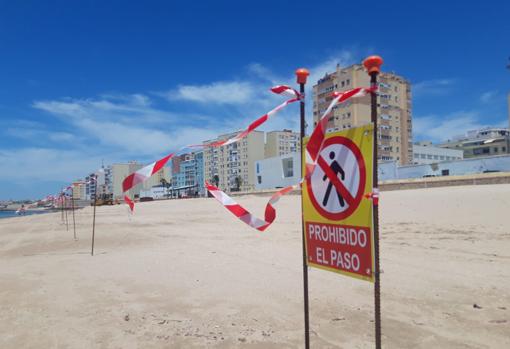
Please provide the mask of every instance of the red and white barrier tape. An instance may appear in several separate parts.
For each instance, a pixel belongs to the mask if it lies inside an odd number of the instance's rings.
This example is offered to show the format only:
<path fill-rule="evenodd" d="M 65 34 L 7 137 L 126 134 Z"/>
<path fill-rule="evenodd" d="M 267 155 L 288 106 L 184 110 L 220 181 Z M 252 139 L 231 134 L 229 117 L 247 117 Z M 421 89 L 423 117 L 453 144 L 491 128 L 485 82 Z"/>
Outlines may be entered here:
<path fill-rule="evenodd" d="M 192 147 L 218 147 L 230 144 L 236 142 L 245 137 L 285 107 L 290 104 L 300 100 L 303 97 L 300 93 L 288 86 L 282 85 L 271 88 L 272 92 L 280 95 L 285 94 L 294 97 L 284 102 L 273 109 L 250 124 L 247 129 L 239 133 L 232 138 L 207 144 L 191 145 L 181 148 L 180 150 Z M 171 153 L 163 158 L 144 167 L 125 178 L 122 184 L 124 194 L 136 185 L 145 181 L 165 166 L 165 164 L 177 153 Z M 125 194 L 124 196 L 124 200 L 129 206 L 132 212 L 134 209 L 134 203 L 129 196 Z"/>
<path fill-rule="evenodd" d="M 242 221 L 248 225 L 258 230 L 263 231 L 269 227 L 273 222 L 276 216 L 276 212 L 273 206 L 281 197 L 291 191 L 300 187 L 302 182 L 309 176 L 311 176 L 318 160 L 318 156 L 323 148 L 329 115 L 336 105 L 354 97 L 361 97 L 375 90 L 369 88 L 357 88 L 341 93 L 334 93 L 335 97 L 321 117 L 309 140 L 306 149 L 306 169 L 305 177 L 296 185 L 286 187 L 276 192 L 270 199 L 266 206 L 266 208 L 264 220 L 256 217 L 236 202 L 224 192 L 206 182 L 206 187 L 211 194 L 226 208 Z M 374 202 L 378 199 L 374 195 Z"/>
<path fill-rule="evenodd" d="M 246 224 L 260 231 L 264 231 L 266 229 L 272 224 L 276 217 L 276 211 L 273 205 L 275 205 L 281 197 L 299 186 L 300 185 L 289 186 L 276 192 L 270 199 L 266 206 L 264 218 L 263 220 L 256 217 L 236 202 L 225 193 L 218 188 L 210 184 L 206 180 L 205 185 L 207 189 L 214 197 L 218 201 L 228 210 Z"/>
<path fill-rule="evenodd" d="M 210 194 L 233 214 L 246 224 L 260 231 L 267 229 L 274 221 L 276 217 L 276 211 L 274 206 L 282 196 L 295 189 L 299 188 L 304 179 L 301 179 L 300 183 L 295 185 L 286 187 L 276 192 L 270 199 L 266 206 L 264 219 L 257 218 L 225 193 L 218 188 L 206 182 L 205 185 Z M 317 164 L 318 156 L 323 148 L 329 115 L 336 105 L 354 97 L 360 97 L 375 91 L 370 88 L 356 88 L 340 93 L 334 93 L 334 98 L 326 110 L 321 117 L 316 127 L 313 131 L 306 148 L 305 159 L 306 166 L 305 177 L 311 176 Z M 250 124 L 247 129 L 229 139 L 201 145 L 192 145 L 182 148 L 195 147 L 217 147 L 227 145 L 239 141 L 265 122 L 272 116 L 289 104 L 298 101 L 303 97 L 295 90 L 287 86 L 277 86 L 271 89 L 271 91 L 278 94 L 291 94 L 294 98 L 286 101 Z M 125 193 L 136 185 L 145 181 L 161 169 L 173 157 L 175 153 L 171 153 L 163 158 L 129 175 L 123 182 L 123 192 Z M 126 194 L 123 198 L 133 212 L 134 207 L 134 203 Z M 375 194 L 372 198 L 376 199 Z"/>

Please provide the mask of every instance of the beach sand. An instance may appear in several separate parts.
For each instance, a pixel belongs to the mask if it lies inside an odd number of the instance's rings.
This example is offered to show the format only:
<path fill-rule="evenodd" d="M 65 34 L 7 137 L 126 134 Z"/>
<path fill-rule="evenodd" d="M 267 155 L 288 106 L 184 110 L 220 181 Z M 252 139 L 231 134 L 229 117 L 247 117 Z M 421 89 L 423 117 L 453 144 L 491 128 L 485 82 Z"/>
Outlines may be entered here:
<path fill-rule="evenodd" d="M 213 199 L 194 199 L 139 203 L 130 218 L 125 205 L 97 207 L 95 256 L 90 257 L 92 211 L 91 206 L 76 212 L 78 242 L 73 240 L 72 224 L 67 232 L 59 213 L 0 219 L 0 348 L 189 348 L 200 347 L 223 348 L 303 348 L 303 303 L 300 196 L 290 195 L 278 202 L 277 220 L 265 233 L 259 233 L 236 219 Z M 510 185 L 470 186 L 383 192 L 381 200 L 381 267 L 383 348 L 510 348 Z M 318 269 L 309 269 L 310 295 L 311 346 L 315 348 L 374 348 L 373 284 Z M 235 199 L 261 217 L 268 197 L 244 196 Z"/>

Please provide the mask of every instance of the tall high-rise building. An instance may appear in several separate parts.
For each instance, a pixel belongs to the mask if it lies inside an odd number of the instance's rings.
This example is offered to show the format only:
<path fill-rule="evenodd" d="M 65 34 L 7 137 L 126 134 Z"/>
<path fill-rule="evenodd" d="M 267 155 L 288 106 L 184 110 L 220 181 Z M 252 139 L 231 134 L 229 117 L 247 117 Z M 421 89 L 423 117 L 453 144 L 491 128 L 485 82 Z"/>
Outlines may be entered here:
<path fill-rule="evenodd" d="M 234 143 L 219 147 L 205 147 L 203 155 L 204 157 L 204 179 L 215 185 L 217 184 L 219 188 L 227 192 L 236 191 L 246 191 L 255 189 L 255 174 L 254 167 L 255 161 L 260 160 L 264 158 L 264 132 L 260 131 L 253 131 L 249 135 Z M 237 134 L 237 132 L 228 134 L 220 135 L 217 139 L 205 141 L 205 145 L 221 140 L 229 139 Z"/>
<path fill-rule="evenodd" d="M 378 79 L 379 83 L 377 100 L 379 136 L 378 143 L 378 159 L 385 161 L 394 160 L 402 164 L 411 164 L 413 159 L 412 142 L 411 88 L 409 82 L 402 77 L 392 73 L 380 72 Z M 327 74 L 313 86 L 313 113 L 314 127 L 332 100 L 332 91 L 342 92 L 357 87 L 370 87 L 370 79 L 362 65 L 357 64 L 345 68 L 337 67 L 335 72 Z M 329 118 L 328 125 L 328 132 L 341 130 L 368 124 L 371 120 L 371 114 L 370 95 L 359 98 L 354 98 L 336 106 Z"/>
<path fill-rule="evenodd" d="M 298 132 L 294 132 L 290 130 L 285 129 L 282 131 L 271 131 L 266 134 L 265 154 L 265 158 L 268 158 L 285 155 L 291 153 L 300 152 L 300 135 Z"/>

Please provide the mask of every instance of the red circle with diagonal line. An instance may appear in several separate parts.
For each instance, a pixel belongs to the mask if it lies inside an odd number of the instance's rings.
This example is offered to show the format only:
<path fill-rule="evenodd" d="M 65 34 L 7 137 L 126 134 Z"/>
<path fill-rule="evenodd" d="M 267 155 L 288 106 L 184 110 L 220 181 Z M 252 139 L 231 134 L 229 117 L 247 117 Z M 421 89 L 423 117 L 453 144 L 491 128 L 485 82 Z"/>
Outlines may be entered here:
<path fill-rule="evenodd" d="M 353 141 L 348 138 L 340 136 L 334 136 L 325 140 L 321 151 L 318 156 L 317 165 L 314 173 L 318 170 L 317 167 L 319 167 L 328 179 L 333 178 L 332 184 L 337 193 L 348 203 L 348 207 L 344 210 L 340 212 L 331 212 L 325 209 L 316 199 L 312 186 L 312 180 L 313 174 L 306 179 L 307 183 L 307 189 L 310 200 L 315 208 L 322 216 L 331 220 L 341 220 L 350 216 L 358 207 L 363 197 L 366 180 L 366 168 L 363 156 L 359 148 Z M 352 194 L 345 186 L 342 181 L 338 179 L 338 174 L 334 175 L 334 172 L 330 172 L 331 177 L 326 173 L 331 171 L 330 166 L 322 156 L 322 152 L 330 145 L 340 145 L 348 149 L 352 154 L 359 170 L 359 181 L 357 181 L 357 190 Z M 332 194 L 330 189 L 327 193 Z"/>

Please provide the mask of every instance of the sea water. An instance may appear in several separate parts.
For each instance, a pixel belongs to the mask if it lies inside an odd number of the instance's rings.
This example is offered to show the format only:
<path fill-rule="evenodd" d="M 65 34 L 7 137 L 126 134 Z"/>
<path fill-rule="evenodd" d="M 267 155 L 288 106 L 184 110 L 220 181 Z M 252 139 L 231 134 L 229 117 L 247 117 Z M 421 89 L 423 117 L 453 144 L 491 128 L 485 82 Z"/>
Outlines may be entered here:
<path fill-rule="evenodd" d="M 3 210 L 1 211 L 0 212 L 0 219 L 2 218 L 17 217 L 21 217 L 24 215 L 19 215 L 13 210 Z M 25 215 L 40 214 L 50 212 L 52 211 L 46 210 L 41 210 L 39 211 L 25 211 Z"/>

